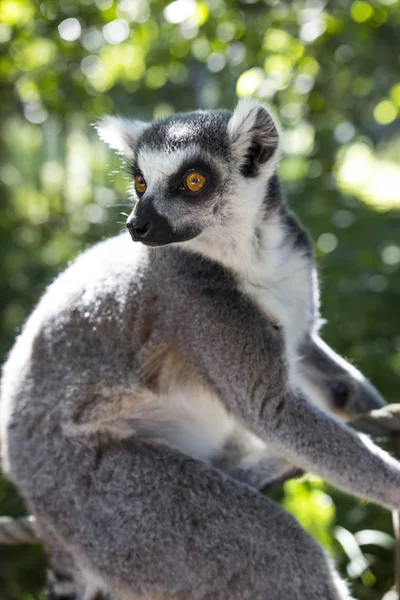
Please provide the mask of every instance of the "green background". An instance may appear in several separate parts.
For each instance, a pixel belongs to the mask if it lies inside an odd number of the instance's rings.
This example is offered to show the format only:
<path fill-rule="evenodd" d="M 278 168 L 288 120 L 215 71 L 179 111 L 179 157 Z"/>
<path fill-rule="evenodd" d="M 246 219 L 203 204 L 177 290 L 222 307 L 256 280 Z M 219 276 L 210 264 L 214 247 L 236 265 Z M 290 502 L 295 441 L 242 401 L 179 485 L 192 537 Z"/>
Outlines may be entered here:
<path fill-rule="evenodd" d="M 322 332 L 326 341 L 362 369 L 390 402 L 398 401 L 400 361 L 400 213 L 400 4 L 398 0 L 344 1 L 212 0 L 208 2 L 181 0 L 169 4 L 156 0 L 66 0 L 54 1 L 2 0 L 0 7 L 0 161 L 0 357 L 5 357 L 22 323 L 47 284 L 80 250 L 105 236 L 120 231 L 129 209 L 128 177 L 115 157 L 97 140 L 91 124 L 106 112 L 150 119 L 193 108 L 233 107 L 238 96 L 254 95 L 272 105 L 282 125 L 285 151 L 279 170 L 290 204 L 313 235 L 322 284 L 322 313 L 328 321 Z M 337 492 L 316 478 L 287 483 L 279 498 L 330 551 L 351 584 L 355 598 L 393 600 L 393 543 L 390 513 Z M 39 547 L 0 547 L 0 598 L 7 600 L 39 598 L 44 575 L 43 557 Z M 0 480 L 0 514 L 22 514 L 23 507 L 9 483 Z"/>

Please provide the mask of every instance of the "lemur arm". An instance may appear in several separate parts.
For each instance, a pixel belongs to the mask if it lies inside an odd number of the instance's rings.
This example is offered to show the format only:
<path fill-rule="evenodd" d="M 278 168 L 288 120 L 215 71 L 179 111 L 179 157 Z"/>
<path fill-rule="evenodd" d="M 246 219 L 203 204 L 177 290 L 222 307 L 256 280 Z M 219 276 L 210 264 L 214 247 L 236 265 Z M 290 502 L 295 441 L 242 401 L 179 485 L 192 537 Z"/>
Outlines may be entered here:
<path fill-rule="evenodd" d="M 182 349 L 195 360 L 215 387 L 226 406 L 238 416 L 245 425 L 292 464 L 325 477 L 329 481 L 348 492 L 392 508 L 400 507 L 400 464 L 376 446 L 290 390 L 284 357 L 283 336 L 244 297 L 227 288 L 214 287 L 211 295 L 209 291 L 196 301 L 196 313 L 185 314 L 185 306 L 193 306 L 194 297 L 192 303 L 187 299 L 176 309 L 181 323 L 185 322 L 185 333 L 181 335 Z M 199 295 L 199 285 L 194 292 Z"/>
<path fill-rule="evenodd" d="M 318 474 L 345 491 L 391 508 L 396 508 L 400 503 L 400 464 L 367 438 L 357 434 L 345 424 L 340 423 L 304 399 L 295 397 L 292 393 L 287 393 L 278 400 L 267 404 L 264 414 L 265 437 L 273 442 L 278 452 L 282 453 L 290 462 L 304 469 Z"/>
<path fill-rule="evenodd" d="M 351 422 L 352 427 L 360 431 L 358 423 L 352 422 L 359 416 L 385 405 L 385 401 L 373 385 L 352 365 L 336 353 L 315 332 L 304 337 L 299 353 L 300 357 L 296 366 L 298 374 L 297 379 L 303 396 L 328 413 L 334 414 L 340 421 Z M 265 447 L 263 451 L 256 447 L 251 436 L 238 428 L 223 454 L 215 464 L 233 477 L 240 479 L 258 489 L 267 491 L 283 482 L 287 479 L 301 475 L 304 471 L 295 467 L 282 457 L 271 455 L 271 450 Z"/>

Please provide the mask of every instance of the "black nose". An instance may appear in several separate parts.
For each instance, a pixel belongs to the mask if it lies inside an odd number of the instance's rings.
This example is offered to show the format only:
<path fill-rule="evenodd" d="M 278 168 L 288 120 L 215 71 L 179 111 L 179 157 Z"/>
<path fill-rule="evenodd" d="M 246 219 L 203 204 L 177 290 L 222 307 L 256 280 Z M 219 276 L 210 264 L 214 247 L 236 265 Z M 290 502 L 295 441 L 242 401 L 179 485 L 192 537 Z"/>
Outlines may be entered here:
<path fill-rule="evenodd" d="M 127 221 L 127 227 L 131 236 L 133 241 L 142 243 L 149 246 L 159 246 L 174 242 L 184 241 L 193 237 L 192 229 L 177 231 L 174 225 L 173 211 L 170 206 L 165 203 L 162 198 L 157 199 L 161 209 L 157 206 L 157 202 L 151 195 L 141 198 L 135 208 L 135 212 L 130 215 Z M 171 219 L 160 213 L 164 205 L 164 210 L 169 210 L 172 215 Z"/>
<path fill-rule="evenodd" d="M 135 217 L 130 218 L 126 225 L 131 236 L 132 240 L 137 241 L 143 240 L 150 229 L 150 223 L 147 221 L 142 222 L 144 223 L 138 221 L 137 217 L 133 216 Z"/>

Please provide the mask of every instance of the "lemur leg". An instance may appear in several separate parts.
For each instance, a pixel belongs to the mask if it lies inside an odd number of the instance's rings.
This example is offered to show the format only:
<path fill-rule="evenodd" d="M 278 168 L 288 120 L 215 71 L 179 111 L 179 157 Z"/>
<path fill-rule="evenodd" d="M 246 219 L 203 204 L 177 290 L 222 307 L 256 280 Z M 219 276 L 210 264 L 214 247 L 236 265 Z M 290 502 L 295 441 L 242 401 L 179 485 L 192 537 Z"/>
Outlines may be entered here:
<path fill-rule="evenodd" d="M 93 578 L 87 578 L 85 572 L 80 567 L 79 561 L 74 560 L 74 555 L 68 552 L 65 548 L 62 540 L 57 539 L 52 532 L 43 527 L 39 516 L 37 523 L 48 559 L 48 567 L 46 573 L 46 583 L 44 592 L 46 600 L 118 600 L 110 595 L 105 587 L 103 582 L 93 581 Z"/>
<path fill-rule="evenodd" d="M 291 516 L 256 492 L 198 461 L 190 459 L 171 449 L 143 443 L 117 444 L 97 452 L 80 443 L 65 440 L 54 443 L 53 451 L 58 455 L 57 475 L 53 471 L 47 489 L 42 486 L 28 498 L 32 509 L 43 519 L 44 527 L 62 540 L 81 568 L 96 580 L 103 580 L 113 596 L 126 600 L 142 599 L 209 600 L 342 600 L 350 597 L 319 546 L 298 524 Z M 47 474 L 44 467 L 38 474 L 45 482 Z"/>
<path fill-rule="evenodd" d="M 281 481 L 291 477 L 300 475 L 301 471 L 283 459 L 268 454 L 265 444 L 249 432 L 238 426 L 231 438 L 229 439 L 219 455 L 211 461 L 214 466 L 226 473 L 231 477 L 263 492 L 267 492 Z M 58 550 L 49 548 L 52 568 L 48 571 L 47 578 L 46 600 L 115 600 L 104 591 L 97 591 L 89 595 L 87 586 L 77 572 L 70 560 L 65 560 Z"/>
<path fill-rule="evenodd" d="M 115 597 L 113 598 L 107 591 L 101 590 L 90 590 L 86 584 L 76 575 L 76 569 L 73 565 L 69 570 L 61 569 L 57 561 L 52 560 L 51 567 L 47 569 L 46 577 L 45 596 L 46 600 L 119 600 Z"/>

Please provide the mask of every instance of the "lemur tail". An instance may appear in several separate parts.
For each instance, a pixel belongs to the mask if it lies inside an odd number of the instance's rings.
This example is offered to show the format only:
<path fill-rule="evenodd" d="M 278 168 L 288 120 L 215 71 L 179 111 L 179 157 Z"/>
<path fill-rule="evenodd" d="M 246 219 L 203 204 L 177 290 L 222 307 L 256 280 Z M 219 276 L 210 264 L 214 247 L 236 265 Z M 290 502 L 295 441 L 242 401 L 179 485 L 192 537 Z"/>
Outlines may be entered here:
<path fill-rule="evenodd" d="M 34 516 L 30 516 L 26 517 L 17 518 L 5 517 L 0 517 L 0 544 L 9 544 L 32 543 L 40 543 L 38 535 L 36 531 L 36 520 Z"/>

